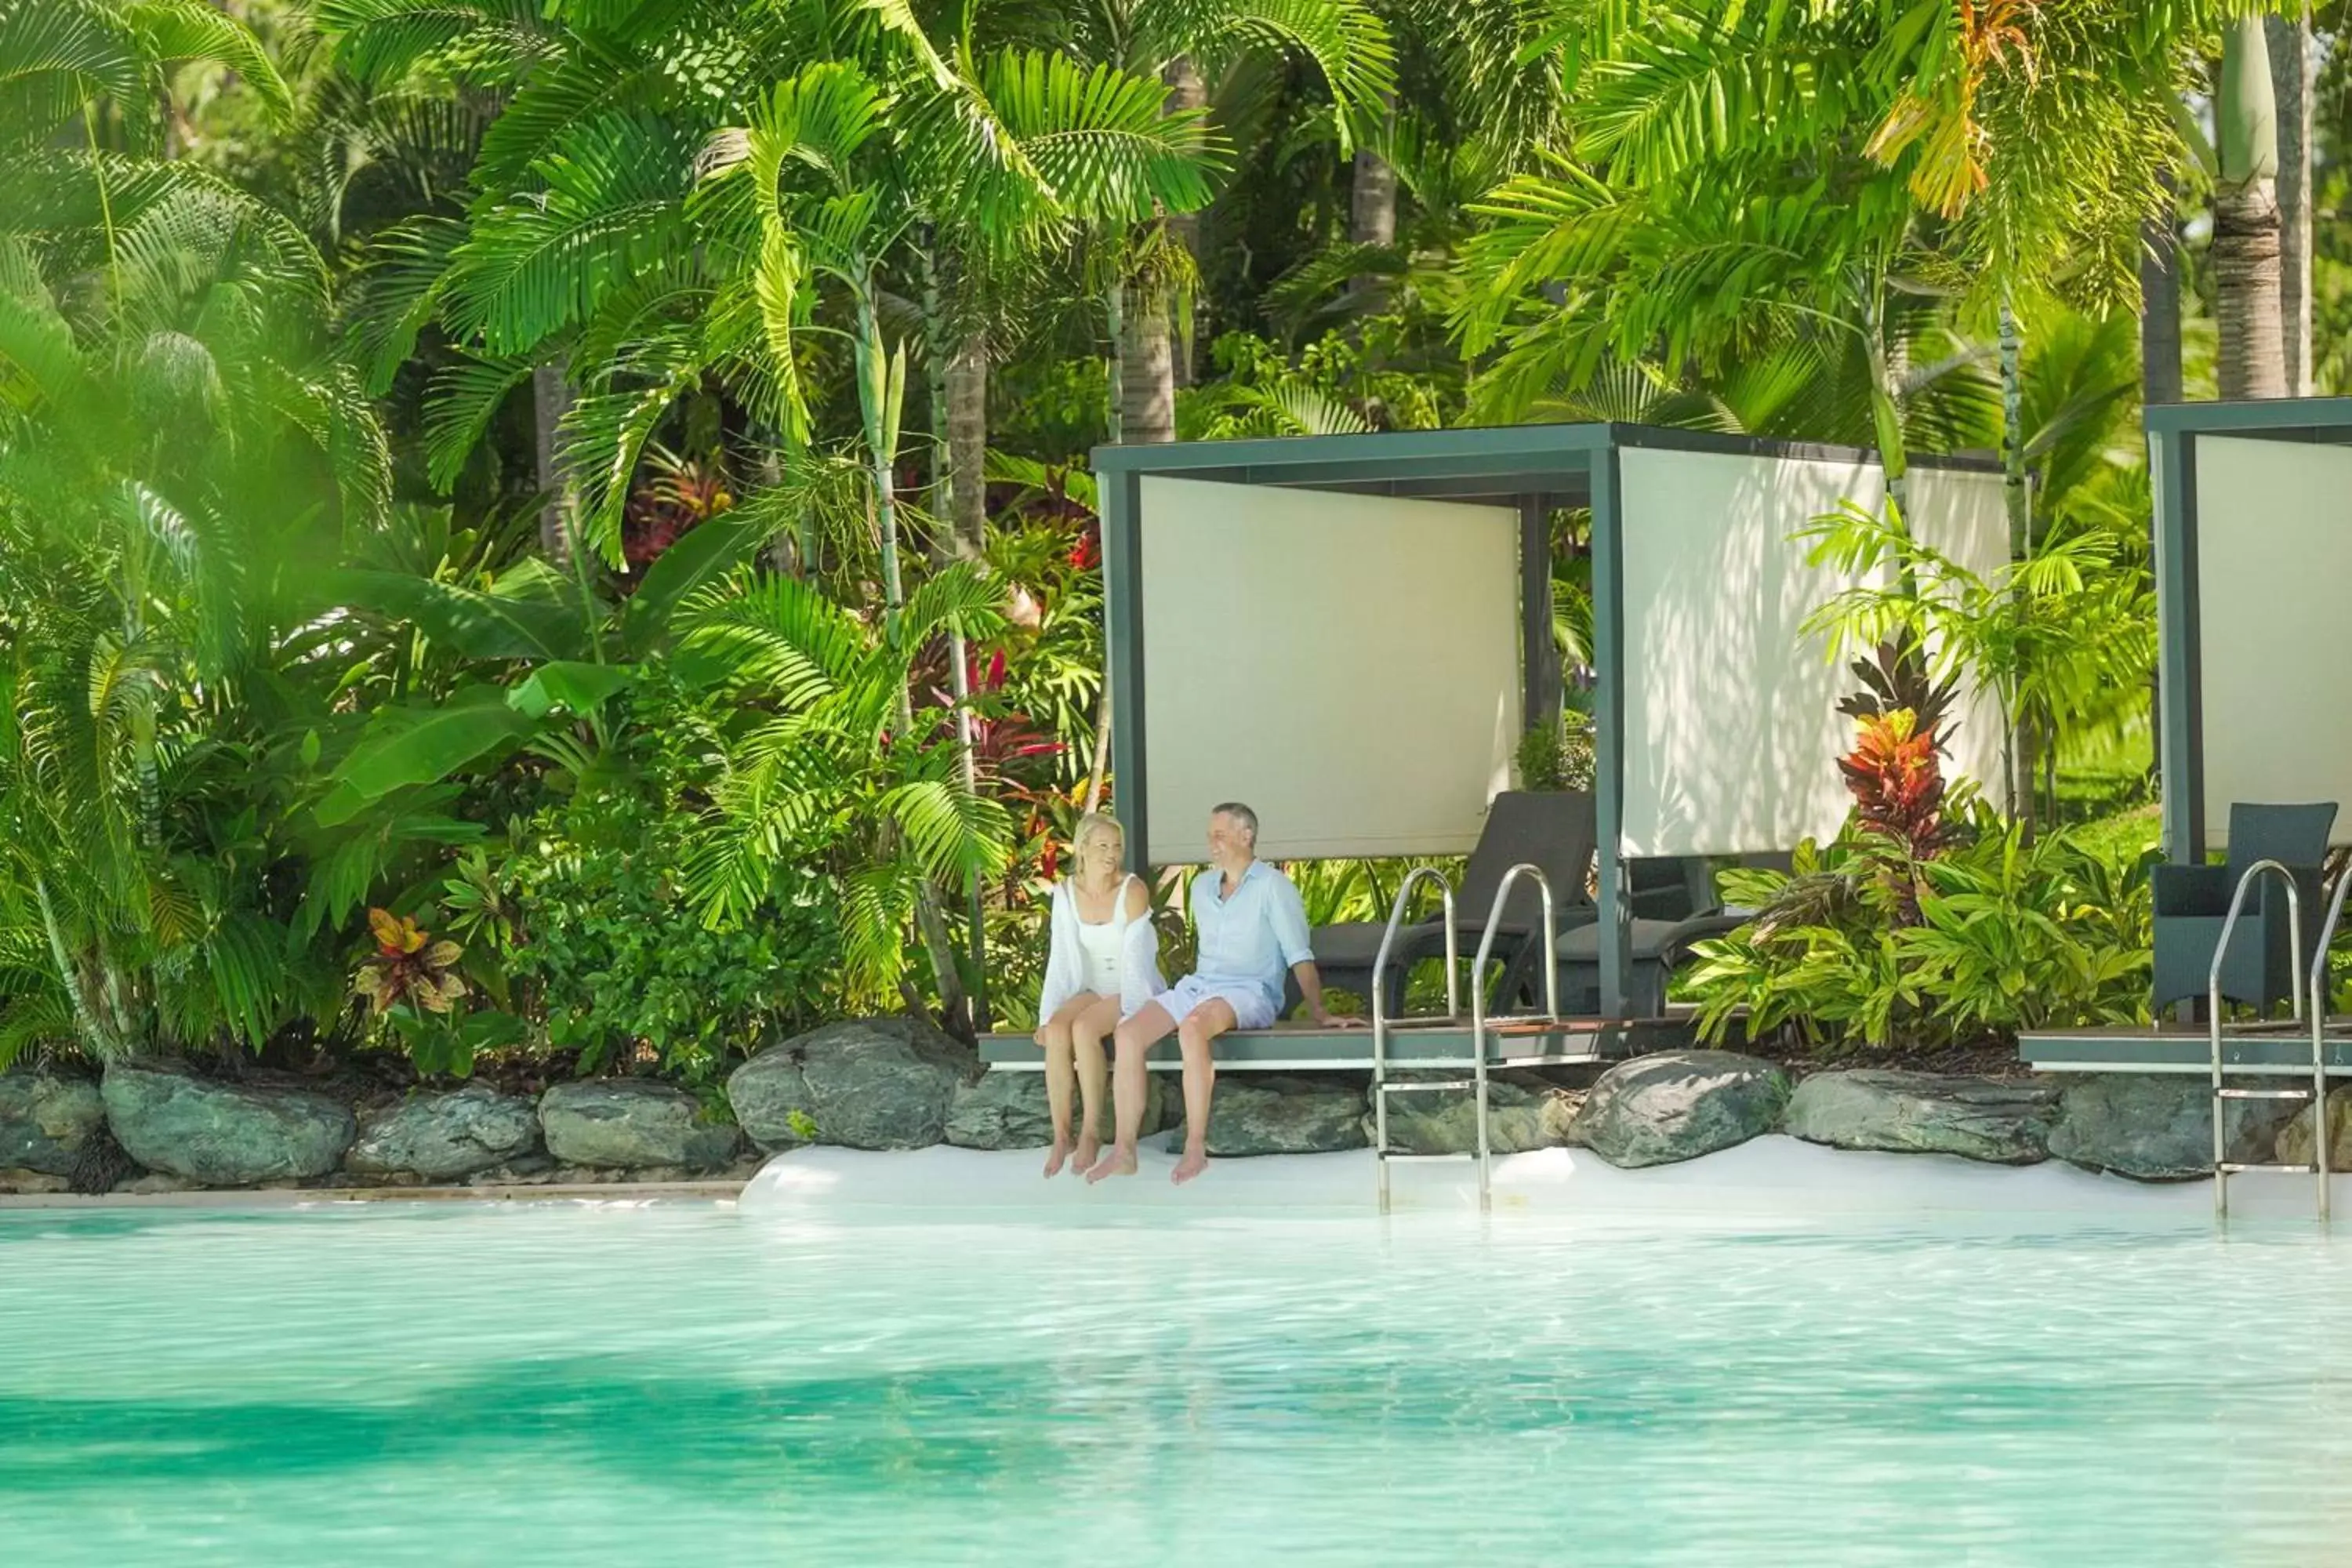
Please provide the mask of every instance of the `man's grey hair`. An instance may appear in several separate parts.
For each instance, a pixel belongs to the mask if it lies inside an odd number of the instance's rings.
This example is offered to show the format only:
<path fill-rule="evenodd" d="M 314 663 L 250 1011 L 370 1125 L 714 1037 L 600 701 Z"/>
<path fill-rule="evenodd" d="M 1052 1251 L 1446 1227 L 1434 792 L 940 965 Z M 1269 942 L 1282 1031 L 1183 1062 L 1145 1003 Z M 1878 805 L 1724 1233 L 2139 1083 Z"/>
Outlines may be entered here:
<path fill-rule="evenodd" d="M 1225 815 L 1241 826 L 1253 847 L 1258 836 L 1258 818 L 1253 809 L 1240 801 L 1222 803 L 1213 807 L 1212 816 Z"/>

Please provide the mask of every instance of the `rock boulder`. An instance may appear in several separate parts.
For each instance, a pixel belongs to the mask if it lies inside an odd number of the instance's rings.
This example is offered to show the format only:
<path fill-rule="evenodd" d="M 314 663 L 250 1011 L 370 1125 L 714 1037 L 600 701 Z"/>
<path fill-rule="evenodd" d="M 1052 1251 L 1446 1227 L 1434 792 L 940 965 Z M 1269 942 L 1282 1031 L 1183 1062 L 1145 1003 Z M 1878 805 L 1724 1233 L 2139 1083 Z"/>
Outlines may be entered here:
<path fill-rule="evenodd" d="M 694 1097 L 671 1085 L 646 1079 L 583 1080 L 553 1086 L 541 1097 L 538 1111 L 548 1152 L 558 1161 L 579 1165 L 612 1168 L 675 1167 L 700 1171 L 726 1164 L 740 1140 L 737 1128 L 709 1121 Z"/>
<path fill-rule="evenodd" d="M 533 1154 L 541 1145 L 540 1123 L 530 1100 L 500 1094 L 485 1085 L 473 1085 L 456 1092 L 417 1097 L 369 1120 L 346 1158 L 346 1169 L 368 1176 L 412 1174 L 436 1181 L 457 1180 Z"/>
<path fill-rule="evenodd" d="M 1633 1167 L 1676 1163 L 1734 1146 L 1773 1128 L 1790 1092 L 1785 1073 L 1774 1064 L 1747 1055 L 1716 1050 L 1686 1050 L 1644 1055 L 1611 1068 L 1592 1086 L 1570 1127 L 1570 1138 L 1613 1165 Z"/>
<path fill-rule="evenodd" d="M 2327 1097 L 2328 1161 L 2331 1173 L 2352 1171 L 2352 1089 L 2333 1089 Z M 2276 1131 L 2274 1158 L 2278 1163 L 2298 1164 L 2312 1163 L 2315 1151 L 2313 1135 L 2314 1117 L 2311 1108 L 2306 1104 Z"/>
<path fill-rule="evenodd" d="M 1797 1085 L 1783 1115 L 1782 1130 L 1800 1139 L 1840 1148 L 1908 1152 L 1941 1152 L 1994 1163 L 2030 1164 L 2048 1158 L 2048 1134 L 2059 1098 L 2055 1086 L 2037 1081 L 2001 1082 L 1985 1079 L 1895 1070 L 1864 1069 L 1815 1073 Z"/>
<path fill-rule="evenodd" d="M 85 1079 L 66 1079 L 28 1072 L 0 1073 L 0 1170 L 15 1169 L 59 1178 L 71 1175 L 85 1149 L 105 1125 L 105 1107 L 98 1083 Z"/>
<path fill-rule="evenodd" d="M 729 1099 L 747 1133 L 764 1150 L 772 1151 L 808 1142 L 872 1150 L 922 1148 L 942 1142 L 959 1091 L 978 1079 L 982 1068 L 974 1054 L 924 1021 L 898 1018 L 843 1020 L 772 1047 L 734 1071 L 728 1083 Z"/>
<path fill-rule="evenodd" d="M 992 1068 L 973 1083 L 959 1086 L 945 1125 L 944 1141 L 953 1146 L 986 1150 L 1044 1148 L 1051 1143 L 1052 1121 L 1043 1073 L 1029 1071 L 1013 1072 Z M 1149 1073 L 1141 1135 L 1148 1136 L 1163 1129 L 1174 1089 L 1165 1073 Z M 1113 1135 L 1113 1107 L 1106 1091 L 1098 1118 L 1097 1138 L 1108 1144 Z"/>
<path fill-rule="evenodd" d="M 320 1095 L 297 1090 L 222 1082 L 200 1078 L 177 1063 L 125 1061 L 109 1066 L 101 1090 L 108 1123 L 124 1152 L 146 1168 L 204 1185 L 234 1186 L 317 1178 L 334 1170 L 355 1138 L 355 1121 L 349 1109 Z"/>
<path fill-rule="evenodd" d="M 2212 1161 L 2211 1083 L 2204 1072 L 2171 1074 L 2097 1073 L 2079 1077 L 2065 1086 L 2048 1142 L 2051 1154 L 2079 1166 L 2145 1181 L 2192 1180 L 2210 1175 Z M 2236 1101 L 2230 1113 L 2233 1134 L 2229 1152 L 2234 1160 L 2261 1161 L 2269 1158 L 2279 1125 L 2291 1114 L 2284 1101 Z"/>
<path fill-rule="evenodd" d="M 1298 1079 L 1255 1077 L 1237 1082 L 1238 1075 L 1230 1075 L 1215 1088 L 1206 1141 L 1207 1152 L 1215 1157 L 1327 1152 L 1365 1148 L 1369 1144 L 1365 1093 L 1359 1085 Z M 1171 1140 L 1171 1146 L 1181 1145 L 1181 1130 Z"/>
<path fill-rule="evenodd" d="M 1487 1128 L 1490 1152 L 1498 1155 L 1567 1143 L 1576 1108 L 1572 1098 L 1549 1084 L 1490 1079 Z M 1389 1097 L 1389 1141 L 1392 1151 L 1411 1154 L 1473 1152 L 1475 1149 L 1475 1123 L 1473 1090 L 1445 1089 L 1427 1092 L 1391 1093 Z"/>

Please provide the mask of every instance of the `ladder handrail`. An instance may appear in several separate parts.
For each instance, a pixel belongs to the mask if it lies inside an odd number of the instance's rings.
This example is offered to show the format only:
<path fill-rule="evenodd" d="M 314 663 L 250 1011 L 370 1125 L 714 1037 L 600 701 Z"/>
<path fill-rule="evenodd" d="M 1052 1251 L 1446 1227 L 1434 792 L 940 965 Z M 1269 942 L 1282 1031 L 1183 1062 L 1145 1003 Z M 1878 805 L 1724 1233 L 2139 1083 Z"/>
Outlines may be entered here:
<path fill-rule="evenodd" d="M 1480 1205 L 1482 1211 L 1491 1207 L 1490 1177 L 1491 1152 L 1486 1113 L 1488 1092 L 1485 973 L 1511 889 L 1522 873 L 1533 878 L 1540 894 L 1543 917 L 1545 1020 L 1553 1023 L 1559 1018 L 1556 914 L 1553 892 L 1540 866 L 1523 861 L 1507 869 L 1498 884 L 1474 962 L 1470 978 L 1471 1032 Z"/>
<path fill-rule="evenodd" d="M 1545 872 L 1535 863 L 1520 862 L 1507 869 L 1498 884 L 1473 963 L 1471 998 L 1474 1036 L 1484 1026 L 1484 975 L 1512 886 L 1522 872 L 1534 878 L 1540 894 L 1544 919 L 1546 1019 L 1556 1019 L 1559 1016 L 1557 990 L 1557 948 L 1554 897 Z"/>
<path fill-rule="evenodd" d="M 2289 895 L 2290 950 L 2300 956 L 2303 951 L 2299 889 L 2290 868 L 2276 859 L 2263 858 L 2248 867 L 2235 887 L 2209 971 L 2209 1000 L 2212 1005 L 2212 1037 L 2218 1055 L 2221 976 L 2233 931 L 2243 911 L 2246 893 L 2259 877 L 2266 873 L 2276 874 Z M 2298 986 L 2290 998 L 2295 1020 L 2302 1020 L 2303 994 Z"/>
<path fill-rule="evenodd" d="M 1444 934 L 1448 1018 L 1458 1015 L 1458 942 L 1455 901 L 1453 885 L 1436 867 L 1423 866 L 1412 868 L 1399 887 L 1372 968 L 1370 984 L 1375 1130 L 1374 1146 L 1380 1210 L 1386 1214 L 1390 1205 L 1390 1178 L 1388 1158 L 1387 1058 L 1386 1053 L 1389 1023 L 1384 1004 L 1385 972 L 1414 888 L 1424 879 L 1434 880 L 1440 889 Z"/>
<path fill-rule="evenodd" d="M 1440 869 L 1428 865 L 1412 868 L 1406 877 L 1392 905 L 1371 972 L 1371 1006 L 1375 1030 L 1380 1030 L 1385 1022 L 1384 975 L 1413 889 L 1424 878 L 1436 882 L 1441 891 L 1446 964 L 1447 1017 L 1459 1016 L 1458 971 L 1459 962 L 1455 897 L 1453 887 Z"/>
<path fill-rule="evenodd" d="M 2352 891 L 2352 866 L 2340 871 L 2315 945 L 2308 977 L 2313 1057 L 2314 1157 L 2319 1188 L 2317 1215 L 2324 1223 L 2331 1217 L 2331 1129 L 2327 1105 L 2326 1024 L 2328 1000 L 2327 966 L 2330 950 L 2346 906 L 2347 891 Z"/>
<path fill-rule="evenodd" d="M 2243 911 L 2247 893 L 2262 875 L 2275 874 L 2287 889 L 2291 951 L 2300 962 L 2303 952 L 2300 891 L 2291 869 L 2277 859 L 2263 858 L 2250 865 L 2238 880 L 2215 948 L 2209 973 L 2209 1036 L 2210 1053 L 2211 1116 L 2216 1217 L 2226 1217 L 2228 1174 L 2224 1104 L 2221 974 L 2234 930 Z M 2303 1019 L 2304 994 L 2301 984 L 2293 987 L 2292 1005 L 2296 1021 Z M 2315 1109 L 2315 1131 L 2324 1139 L 2325 1103 Z M 2315 1023 L 2315 1042 L 2319 1039 L 2319 1024 Z"/>
<path fill-rule="evenodd" d="M 2326 976 L 2326 962 L 2347 903 L 2347 891 L 2352 891 L 2352 867 L 2348 867 L 2336 879 L 2332 896 L 2313 950 L 2307 982 L 2309 994 L 2314 998 L 2314 1014 L 2324 1016 L 2326 1009 L 2324 986 Z"/>

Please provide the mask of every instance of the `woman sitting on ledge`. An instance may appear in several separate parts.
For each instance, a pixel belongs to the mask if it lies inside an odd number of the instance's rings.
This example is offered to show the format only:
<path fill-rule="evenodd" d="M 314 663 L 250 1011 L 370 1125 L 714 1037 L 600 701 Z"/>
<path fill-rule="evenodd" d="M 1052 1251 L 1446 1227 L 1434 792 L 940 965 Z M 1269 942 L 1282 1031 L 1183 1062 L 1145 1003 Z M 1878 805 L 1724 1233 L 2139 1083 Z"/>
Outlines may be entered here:
<path fill-rule="evenodd" d="M 1122 873 L 1125 831 L 1113 817 L 1089 813 L 1077 823 L 1071 847 L 1073 873 L 1055 886 L 1051 902 L 1049 958 L 1040 999 L 1035 1042 L 1045 1050 L 1045 1077 L 1055 1139 L 1043 1173 L 1049 1178 L 1060 1173 L 1074 1152 L 1071 1123 L 1073 1079 L 1076 1079 L 1082 1121 L 1075 1146 L 1076 1173 L 1087 1170 L 1097 1157 L 1099 1120 L 1108 1068 L 1103 1043 L 1127 1014 L 1144 1005 L 1162 988 L 1147 889 L 1139 878 Z"/>

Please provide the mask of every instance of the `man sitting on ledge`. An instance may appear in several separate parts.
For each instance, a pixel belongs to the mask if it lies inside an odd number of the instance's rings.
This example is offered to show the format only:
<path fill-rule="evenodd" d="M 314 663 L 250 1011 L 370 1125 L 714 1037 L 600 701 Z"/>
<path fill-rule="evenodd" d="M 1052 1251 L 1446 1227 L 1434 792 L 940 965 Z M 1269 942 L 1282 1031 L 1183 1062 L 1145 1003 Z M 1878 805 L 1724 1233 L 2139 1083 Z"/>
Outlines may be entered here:
<path fill-rule="evenodd" d="M 1089 1183 L 1138 1171 L 1137 1143 L 1146 1099 L 1145 1056 L 1150 1047 L 1172 1030 L 1179 1035 L 1186 1120 L 1184 1150 L 1171 1178 L 1181 1185 L 1200 1174 L 1207 1163 L 1205 1146 L 1214 1076 L 1211 1042 L 1230 1029 L 1266 1029 L 1282 1011 L 1285 968 L 1296 975 L 1313 1020 L 1318 1026 L 1354 1026 L 1360 1020 L 1334 1018 L 1326 1011 L 1300 894 L 1281 870 L 1255 858 L 1258 822 L 1250 807 L 1234 801 L 1213 808 L 1207 831 L 1211 868 L 1192 879 L 1190 900 L 1198 942 L 1197 969 L 1118 1025 L 1113 1082 L 1117 1142 L 1087 1173 Z"/>

